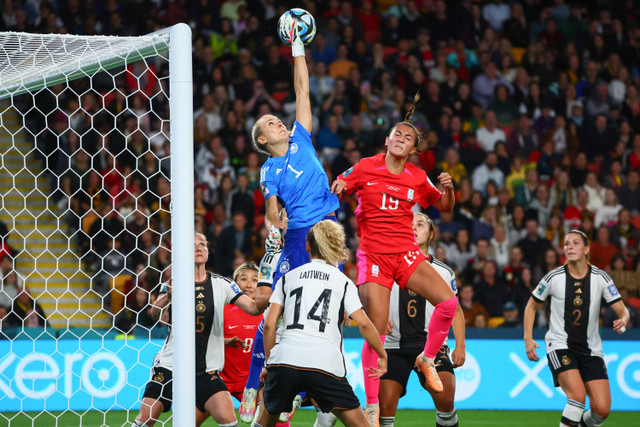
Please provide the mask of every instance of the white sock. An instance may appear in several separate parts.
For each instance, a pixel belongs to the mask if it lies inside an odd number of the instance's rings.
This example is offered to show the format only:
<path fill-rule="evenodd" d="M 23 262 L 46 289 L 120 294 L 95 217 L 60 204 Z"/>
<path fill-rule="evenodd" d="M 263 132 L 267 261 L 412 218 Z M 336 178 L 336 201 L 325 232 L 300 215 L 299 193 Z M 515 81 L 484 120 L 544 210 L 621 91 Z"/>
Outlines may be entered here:
<path fill-rule="evenodd" d="M 580 422 L 581 417 L 584 410 L 584 402 L 580 402 L 572 399 L 568 399 L 567 403 L 563 411 L 560 426 L 573 427 L 578 427 Z"/>
<path fill-rule="evenodd" d="M 258 420 L 261 408 L 261 402 L 259 401 L 256 406 L 254 417 L 251 423 L 251 427 L 261 427 L 261 425 L 257 423 L 257 419 Z"/>
<path fill-rule="evenodd" d="M 457 426 L 458 422 L 457 411 L 455 407 L 452 411 L 448 412 L 442 412 L 436 410 L 436 420 L 437 426 Z"/>
<path fill-rule="evenodd" d="M 134 420 L 134 421 L 131 427 L 148 427 L 147 424 L 137 420 Z"/>
<path fill-rule="evenodd" d="M 595 413 L 590 410 L 587 410 L 582 416 L 582 421 L 586 426 L 591 427 L 598 427 L 602 425 L 604 421 L 602 417 Z"/>
<path fill-rule="evenodd" d="M 219 424 L 219 427 L 237 427 L 238 425 L 237 420 L 231 423 L 223 424 Z"/>
<path fill-rule="evenodd" d="M 379 416 L 379 423 L 381 427 L 383 426 L 388 427 L 393 427 L 394 425 L 394 418 L 396 417 L 385 417 L 381 416 L 380 418 Z"/>
<path fill-rule="evenodd" d="M 314 427 L 334 427 L 337 421 L 337 416 L 330 412 L 326 413 L 319 410 L 317 412 L 317 418 L 314 424 Z"/>

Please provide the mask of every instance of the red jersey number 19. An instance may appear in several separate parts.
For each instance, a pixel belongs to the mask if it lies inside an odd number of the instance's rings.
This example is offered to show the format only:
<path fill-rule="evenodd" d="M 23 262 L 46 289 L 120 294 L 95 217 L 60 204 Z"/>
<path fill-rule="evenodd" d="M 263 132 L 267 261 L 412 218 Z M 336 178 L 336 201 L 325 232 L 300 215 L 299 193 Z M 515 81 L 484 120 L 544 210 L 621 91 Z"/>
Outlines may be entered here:
<path fill-rule="evenodd" d="M 384 210 L 394 210 L 398 208 L 399 203 L 399 199 L 395 198 L 396 197 L 389 196 L 385 193 L 382 193 L 382 202 L 381 209 Z M 388 196 L 388 200 L 387 202 L 387 198 Z"/>

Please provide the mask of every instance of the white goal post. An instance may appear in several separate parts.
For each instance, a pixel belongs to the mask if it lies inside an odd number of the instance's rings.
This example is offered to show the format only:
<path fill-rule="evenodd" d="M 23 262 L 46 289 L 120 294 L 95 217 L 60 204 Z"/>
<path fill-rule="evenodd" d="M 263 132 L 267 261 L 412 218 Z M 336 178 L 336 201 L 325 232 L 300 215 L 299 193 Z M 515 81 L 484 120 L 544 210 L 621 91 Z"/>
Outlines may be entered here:
<path fill-rule="evenodd" d="M 172 321 L 174 348 L 173 425 L 195 425 L 194 223 L 192 39 L 189 25 L 178 25 L 140 37 L 59 35 L 0 32 L 0 220 L 7 225 L 8 234 L 1 239 L 13 248 L 10 268 L 1 273 L 0 301 L 6 293 L 9 314 L 0 322 L 0 371 L 0 419 L 11 424 L 16 417 L 3 415 L 8 412 L 48 412 L 52 406 L 50 398 L 68 405 L 54 410 L 63 414 L 53 417 L 56 425 L 66 425 L 60 419 L 67 412 L 80 416 L 89 411 L 125 410 L 130 421 L 137 412 L 135 401 L 124 402 L 113 390 L 135 389 L 130 395 L 142 396 L 141 371 L 146 382 L 152 361 L 148 356 L 159 349 L 158 341 L 147 337 L 153 351 L 125 331 L 115 331 L 116 313 L 108 312 L 115 299 L 127 301 L 134 292 L 113 288 L 117 274 L 107 270 L 107 255 L 142 258 L 141 268 L 131 275 L 135 287 L 140 275 L 148 273 L 161 278 L 164 271 L 151 262 L 163 248 L 169 250 L 172 282 Z M 140 212 L 146 225 L 133 241 L 134 250 L 119 254 L 116 241 L 124 235 L 108 236 L 107 252 L 96 252 L 92 245 L 104 236 L 109 215 L 119 216 L 125 233 Z M 108 163 L 115 172 L 116 153 L 111 153 L 107 141 L 122 140 L 122 153 L 132 160 L 131 165 L 115 174 L 124 186 L 108 195 L 109 205 L 96 215 L 94 201 L 103 195 L 109 175 L 101 174 L 97 163 Z M 25 318 L 16 317 L 18 299 L 8 291 L 10 275 L 21 295 L 32 294 L 32 313 L 37 303 L 44 308 L 42 330 Z M 57 335 L 81 328 L 91 331 L 102 327 L 123 337 L 118 346 L 104 335 L 101 339 L 85 334 L 77 336 L 77 354 L 67 349 Z M 128 78 L 137 85 L 150 76 L 155 83 L 153 93 L 123 94 L 120 84 Z M 136 179 L 146 186 L 163 180 L 170 183 L 170 205 L 162 207 L 162 194 L 136 187 Z M 151 230 L 155 222 L 145 200 L 158 200 L 156 216 L 164 216 L 168 227 L 162 230 Z M 149 177 L 142 172 L 146 154 L 159 169 Z M 72 169 L 72 156 L 79 162 L 88 162 L 89 168 L 85 176 Z M 155 76 L 154 61 L 168 63 L 168 76 Z M 145 231 L 159 242 L 146 253 L 143 247 Z M 89 217 L 98 225 L 98 233 L 88 238 L 85 226 Z M 152 150 L 152 141 L 161 141 L 169 140 L 168 152 Z M 87 79 L 88 91 L 76 94 L 73 81 Z M 100 92 L 93 87 L 93 79 L 97 76 L 112 88 Z M 123 98 L 124 106 L 107 111 L 107 99 Z M 63 144 L 63 135 L 50 127 L 52 122 L 68 128 Z M 80 181 L 79 191 L 68 195 L 69 181 Z M 95 193 L 82 185 L 95 178 L 99 187 Z M 84 142 L 98 140 L 96 152 L 85 149 Z M 150 106 L 146 112 L 134 104 L 141 99 Z M 131 205 L 117 210 L 115 200 L 124 200 Z M 101 292 L 95 291 L 101 280 L 110 287 Z M 86 253 L 77 250 L 78 241 L 85 242 Z M 131 71 L 134 64 L 141 64 L 142 74 Z M 41 95 L 48 100 L 47 108 L 38 104 Z M 72 126 L 76 119 L 84 124 L 79 131 Z M 10 328 L 7 318 L 21 323 Z M 167 111 L 153 111 L 167 103 Z M 113 365 L 99 369 L 105 360 Z M 87 203 L 83 206 L 75 196 L 80 196 Z M 103 397 L 100 409 L 93 405 Z M 31 126 L 33 116 L 39 125 Z M 73 202 L 80 206 L 72 212 Z M 134 145 L 138 137 L 142 147 Z M 129 384 L 135 375 L 136 385 Z M 38 424 L 37 414 L 31 418 Z"/>

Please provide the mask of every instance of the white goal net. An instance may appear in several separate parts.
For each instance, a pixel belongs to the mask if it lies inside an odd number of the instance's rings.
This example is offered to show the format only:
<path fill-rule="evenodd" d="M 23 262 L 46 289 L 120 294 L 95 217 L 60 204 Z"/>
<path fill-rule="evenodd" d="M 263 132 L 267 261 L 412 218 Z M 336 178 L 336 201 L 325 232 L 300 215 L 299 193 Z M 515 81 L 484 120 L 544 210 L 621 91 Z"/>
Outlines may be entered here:
<path fill-rule="evenodd" d="M 82 36 L 0 33 L 0 265 L 0 425 L 130 425 L 137 412 L 152 361 L 168 331 L 166 325 L 149 309 L 162 283 L 171 277 L 172 254 L 182 248 L 188 262 L 174 268 L 189 282 L 189 254 L 193 257 L 193 228 L 186 225 L 179 239 L 171 228 L 176 215 L 184 215 L 181 222 L 189 223 L 189 205 L 189 177 L 172 178 L 172 148 L 189 161 L 181 166 L 192 167 L 190 31 L 174 29 L 139 37 Z M 185 40 L 180 53 L 172 37 Z M 175 60 L 183 62 L 182 71 L 176 71 Z"/>

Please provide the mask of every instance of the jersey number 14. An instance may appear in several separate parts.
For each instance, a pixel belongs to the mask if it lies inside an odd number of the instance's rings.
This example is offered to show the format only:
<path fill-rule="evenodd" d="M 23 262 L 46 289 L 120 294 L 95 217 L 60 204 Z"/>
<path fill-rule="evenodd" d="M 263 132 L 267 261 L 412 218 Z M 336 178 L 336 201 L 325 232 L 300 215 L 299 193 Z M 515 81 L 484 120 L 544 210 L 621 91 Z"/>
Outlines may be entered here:
<path fill-rule="evenodd" d="M 314 320 L 319 322 L 319 332 L 324 332 L 326 324 L 329 323 L 328 313 L 331 295 L 332 291 L 329 289 L 324 289 L 307 314 L 307 319 Z M 300 323 L 300 314 L 303 288 L 299 287 L 290 292 L 290 297 L 295 297 L 293 323 L 286 326 L 286 329 L 304 329 L 304 325 Z M 321 310 L 320 314 L 316 314 L 320 308 Z"/>

